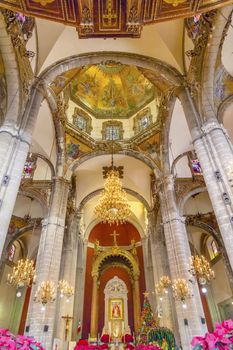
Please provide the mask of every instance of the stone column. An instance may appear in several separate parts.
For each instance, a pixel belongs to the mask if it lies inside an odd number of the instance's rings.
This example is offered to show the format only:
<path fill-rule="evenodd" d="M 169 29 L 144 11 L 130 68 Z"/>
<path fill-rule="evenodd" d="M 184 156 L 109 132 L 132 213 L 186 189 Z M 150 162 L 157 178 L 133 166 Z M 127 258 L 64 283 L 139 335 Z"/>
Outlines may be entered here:
<path fill-rule="evenodd" d="M 80 237 L 78 244 L 78 250 L 77 257 L 78 255 L 76 274 L 76 282 L 74 300 L 74 311 L 73 318 L 74 316 L 73 325 L 72 336 L 72 340 L 75 340 L 77 337 L 77 326 L 79 321 L 80 321 L 82 326 L 83 315 L 84 309 L 84 298 L 85 280 L 86 264 L 87 248 L 88 242 L 86 239 L 85 241 Z"/>
<path fill-rule="evenodd" d="M 97 339 L 98 327 L 98 301 L 99 303 L 98 296 L 98 276 L 94 275 L 93 278 L 93 287 L 92 294 L 91 313 L 91 325 L 90 334 L 91 340 L 95 340 Z"/>
<path fill-rule="evenodd" d="M 219 124 L 217 120 L 209 120 L 203 125 L 201 124 L 199 115 L 187 88 L 178 93 L 182 104 L 193 140 L 194 148 L 201 165 L 206 185 L 223 240 L 232 269 L 233 269 L 233 193 L 232 189 L 233 181 L 233 148 L 231 143 L 224 128 Z"/>
<path fill-rule="evenodd" d="M 74 212 L 70 214 L 70 219 L 68 225 L 67 234 L 64 240 L 64 245 L 62 255 L 60 276 L 60 280 L 66 280 L 72 287 L 76 288 L 76 274 L 78 254 L 78 245 L 79 241 L 78 237 L 79 229 L 80 213 Z M 58 297 L 56 319 L 55 326 L 56 330 L 55 333 L 55 337 L 64 340 L 65 338 L 65 331 L 64 322 L 61 321 L 62 317 L 68 315 L 72 317 L 74 316 L 74 296 L 72 296 L 67 303 L 67 297 L 59 298 Z M 72 332 L 72 327 L 74 320 L 70 324 L 70 331 L 68 335 L 68 339 L 71 340 Z M 77 330 L 77 323 L 75 325 Z"/>
<path fill-rule="evenodd" d="M 35 302 L 33 299 L 37 288 L 41 283 L 43 281 L 49 280 L 54 282 L 56 287 L 58 282 L 60 269 L 61 257 L 65 224 L 67 202 L 69 187 L 68 181 L 62 178 L 57 178 L 54 183 L 50 208 L 50 211 L 47 219 L 43 221 L 40 243 L 37 257 L 36 270 L 37 280 L 36 284 L 33 288 L 31 296 L 29 310 L 27 320 L 27 324 L 29 327 L 29 335 L 33 336 L 42 343 L 46 350 L 51 350 L 54 334 L 54 330 L 56 314 L 57 301 L 47 304 L 45 311 L 42 312 L 40 303 Z M 44 327 L 46 324 L 49 330 L 45 332 Z"/>
<path fill-rule="evenodd" d="M 32 98 L 28 101 L 20 126 L 7 122 L 0 128 L 0 207 L 0 259 L 1 257 L 8 228 L 12 215 L 21 180 L 22 173 L 29 149 L 31 141 L 31 138 L 38 110 L 43 97 L 38 91 L 36 87 L 31 90 L 31 97 L 33 97 L 37 94 L 35 98 Z M 34 104 L 32 105 L 32 99 Z"/>
<path fill-rule="evenodd" d="M 161 217 L 161 213 L 157 213 L 157 223 L 154 228 L 151 232 L 150 238 L 151 244 L 151 252 L 153 268 L 154 279 L 155 283 L 159 282 L 160 277 L 165 276 L 170 276 L 170 272 L 169 268 L 168 259 L 163 231 L 161 224 L 162 219 Z M 160 326 L 169 328 L 174 332 L 176 339 L 180 339 L 179 338 L 178 326 L 173 303 L 173 299 L 171 293 L 170 293 L 163 296 L 163 300 L 161 302 L 158 297 L 154 293 L 154 298 L 157 302 L 157 308 L 158 314 L 161 310 L 161 316 L 158 320 Z"/>
<path fill-rule="evenodd" d="M 134 276 L 133 287 L 133 296 L 134 314 L 134 324 L 135 331 L 136 333 L 140 326 L 141 302 L 140 301 L 140 293 L 139 280 L 139 276 Z"/>
<path fill-rule="evenodd" d="M 165 238 L 168 256 L 169 265 L 171 277 L 173 281 L 178 278 L 184 278 L 188 281 L 191 277 L 188 271 L 189 261 L 191 254 L 184 220 L 179 216 L 175 199 L 174 184 L 174 180 L 171 175 L 163 178 L 159 186 L 159 192 L 163 222 Z M 202 318 L 205 319 L 199 292 L 197 285 L 189 284 L 193 296 L 186 301 L 187 309 L 182 308 L 182 303 L 179 301 L 174 301 L 175 305 L 179 328 L 181 343 L 183 350 L 190 350 L 191 341 L 193 336 L 198 335 L 202 335 L 206 330 L 206 326 L 202 324 Z"/>

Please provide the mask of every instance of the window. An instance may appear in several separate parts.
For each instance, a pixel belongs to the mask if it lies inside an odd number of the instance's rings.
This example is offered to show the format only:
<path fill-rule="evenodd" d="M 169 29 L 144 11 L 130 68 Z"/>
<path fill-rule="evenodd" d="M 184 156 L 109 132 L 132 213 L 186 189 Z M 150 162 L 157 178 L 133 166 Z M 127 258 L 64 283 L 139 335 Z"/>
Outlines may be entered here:
<path fill-rule="evenodd" d="M 103 141 L 104 140 L 110 141 L 112 140 L 116 141 L 117 140 L 122 140 L 123 136 L 123 126 L 122 122 L 113 120 L 114 121 L 108 121 L 103 123 L 102 134 Z"/>
<path fill-rule="evenodd" d="M 191 162 L 192 173 L 195 175 L 202 175 L 202 171 L 200 163 L 198 159 L 192 159 Z"/>
<path fill-rule="evenodd" d="M 134 130 L 135 134 L 136 134 L 147 129 L 148 127 L 152 122 L 152 117 L 150 108 L 146 108 L 137 114 L 134 119 Z"/>
<path fill-rule="evenodd" d="M 212 253 L 215 258 L 219 253 L 217 245 L 215 241 L 213 239 L 211 243 Z"/>
<path fill-rule="evenodd" d="M 216 242 L 213 238 L 212 236 L 209 236 L 206 243 L 206 247 L 209 255 L 210 260 L 214 260 L 219 254 L 220 253 L 219 250 L 218 246 Z"/>
<path fill-rule="evenodd" d="M 81 130 L 86 131 L 87 127 L 87 122 L 83 117 L 78 115 L 76 118 L 76 126 Z"/>
<path fill-rule="evenodd" d="M 89 134 L 91 133 L 92 129 L 91 123 L 92 121 L 91 117 L 83 110 L 80 108 L 75 108 L 73 116 L 73 124 L 81 131 L 83 131 Z"/>
<path fill-rule="evenodd" d="M 24 166 L 22 177 L 23 179 L 28 180 L 32 180 L 36 167 L 37 158 L 31 154 L 29 154 Z"/>
<path fill-rule="evenodd" d="M 111 125 L 106 127 L 106 140 L 119 140 L 120 138 L 120 127 L 118 126 Z"/>
<path fill-rule="evenodd" d="M 12 244 L 8 252 L 8 260 L 12 262 L 13 262 L 16 250 L 16 248 L 14 244 Z"/>

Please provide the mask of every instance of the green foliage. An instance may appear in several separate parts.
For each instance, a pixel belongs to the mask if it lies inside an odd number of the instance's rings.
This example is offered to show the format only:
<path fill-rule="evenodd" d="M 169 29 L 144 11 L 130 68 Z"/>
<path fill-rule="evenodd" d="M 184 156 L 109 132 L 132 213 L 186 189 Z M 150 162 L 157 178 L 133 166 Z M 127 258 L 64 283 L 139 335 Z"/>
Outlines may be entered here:
<path fill-rule="evenodd" d="M 164 327 L 160 327 L 162 328 L 151 329 L 148 335 L 148 341 L 151 342 L 156 342 L 161 346 L 162 346 L 164 342 L 164 340 L 167 345 L 167 349 L 170 350 L 175 349 L 175 339 L 173 334 L 170 329 Z"/>

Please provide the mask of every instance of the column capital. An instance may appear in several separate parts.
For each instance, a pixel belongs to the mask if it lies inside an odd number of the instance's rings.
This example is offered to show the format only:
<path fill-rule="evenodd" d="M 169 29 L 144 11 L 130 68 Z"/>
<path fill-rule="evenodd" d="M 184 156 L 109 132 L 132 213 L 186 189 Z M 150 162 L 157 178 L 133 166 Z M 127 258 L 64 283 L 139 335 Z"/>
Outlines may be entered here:
<path fill-rule="evenodd" d="M 213 130 L 217 130 L 218 129 L 222 131 L 225 135 L 225 137 L 226 135 L 228 139 L 229 137 L 227 130 L 224 128 L 223 124 L 220 123 L 216 120 L 211 120 L 207 122 L 201 127 L 201 129 L 204 134 L 208 134 L 212 132 Z"/>

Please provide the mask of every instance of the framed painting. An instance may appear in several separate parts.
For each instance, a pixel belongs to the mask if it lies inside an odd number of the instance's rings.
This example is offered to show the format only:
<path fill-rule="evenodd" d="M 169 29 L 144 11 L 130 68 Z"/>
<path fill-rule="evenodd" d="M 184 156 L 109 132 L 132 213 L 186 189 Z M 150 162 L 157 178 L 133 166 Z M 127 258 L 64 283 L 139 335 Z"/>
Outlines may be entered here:
<path fill-rule="evenodd" d="M 109 300 L 109 320 L 123 320 L 124 316 L 123 299 L 121 298 L 112 298 L 110 299 Z"/>

